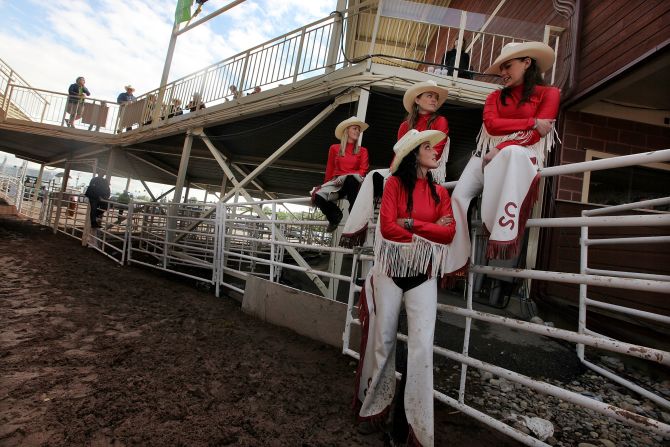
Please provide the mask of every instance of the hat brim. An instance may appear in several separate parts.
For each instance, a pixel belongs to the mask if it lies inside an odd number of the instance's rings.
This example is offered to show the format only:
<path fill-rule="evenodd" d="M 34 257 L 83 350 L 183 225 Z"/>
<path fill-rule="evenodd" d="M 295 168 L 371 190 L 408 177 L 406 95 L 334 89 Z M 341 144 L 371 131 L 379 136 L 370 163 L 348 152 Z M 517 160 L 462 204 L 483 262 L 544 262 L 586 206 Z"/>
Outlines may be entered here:
<path fill-rule="evenodd" d="M 416 85 L 409 88 L 405 93 L 403 99 L 403 105 L 405 109 L 408 113 L 412 113 L 412 108 L 414 104 L 417 97 L 426 92 L 434 92 L 438 94 L 438 101 L 437 110 L 443 105 L 446 100 L 448 96 L 448 89 L 437 85 L 433 86 L 416 86 Z"/>
<path fill-rule="evenodd" d="M 541 73 L 545 72 L 554 65 L 555 54 L 551 47 L 541 42 L 527 42 L 514 47 L 509 51 L 501 52 L 497 59 L 484 72 L 484 74 L 496 75 L 500 75 L 500 65 L 507 61 L 518 58 L 524 57 L 528 57 L 535 60 Z"/>
<path fill-rule="evenodd" d="M 363 121 L 359 120 L 346 120 L 337 125 L 335 131 L 335 135 L 337 139 L 342 139 L 344 132 L 348 127 L 353 126 L 359 126 L 362 133 L 369 128 L 369 125 Z"/>
<path fill-rule="evenodd" d="M 395 173 L 400 165 L 403 159 L 418 146 L 419 146 L 425 142 L 429 142 L 432 148 L 447 137 L 447 136 L 444 132 L 436 130 L 427 130 L 417 134 L 415 138 L 410 139 L 405 142 L 401 148 L 397 151 L 390 167 L 391 174 Z"/>

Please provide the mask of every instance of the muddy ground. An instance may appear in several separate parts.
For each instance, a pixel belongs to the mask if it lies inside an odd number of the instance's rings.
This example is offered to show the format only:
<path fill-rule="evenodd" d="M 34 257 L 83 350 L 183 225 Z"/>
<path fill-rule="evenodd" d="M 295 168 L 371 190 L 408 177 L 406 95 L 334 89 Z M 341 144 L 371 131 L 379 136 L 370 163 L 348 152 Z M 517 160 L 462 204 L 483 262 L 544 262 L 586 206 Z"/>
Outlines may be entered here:
<path fill-rule="evenodd" d="M 36 225 L 0 216 L 0 446 L 208 446 L 229 445 L 252 446 L 382 446 L 379 435 L 361 436 L 356 432 L 350 410 L 355 363 L 332 348 L 254 319 L 241 312 L 238 302 L 197 289 L 192 281 L 133 266 L 119 267 L 96 251 L 82 247 L 78 241 Z M 436 402 L 436 444 L 455 446 L 512 446 L 518 443 Z"/>

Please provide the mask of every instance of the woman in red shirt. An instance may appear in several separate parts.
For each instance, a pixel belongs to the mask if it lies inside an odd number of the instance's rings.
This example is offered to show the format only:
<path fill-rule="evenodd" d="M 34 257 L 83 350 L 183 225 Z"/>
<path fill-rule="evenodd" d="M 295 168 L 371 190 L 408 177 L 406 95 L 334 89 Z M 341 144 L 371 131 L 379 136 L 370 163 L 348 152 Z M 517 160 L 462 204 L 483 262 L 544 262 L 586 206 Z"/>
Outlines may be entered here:
<path fill-rule="evenodd" d="M 360 299 L 361 310 L 359 315 L 362 325 L 361 359 L 357 376 L 356 404 L 360 406 L 358 418 L 365 431 L 374 426 L 381 426 L 388 416 L 395 391 L 395 345 L 399 314 L 404 300 L 408 323 L 408 355 L 404 407 L 409 428 L 408 445 L 432 446 L 434 442 L 433 399 L 433 343 L 437 298 L 437 278 L 442 270 L 447 254 L 447 246 L 454 236 L 455 228 L 448 191 L 433 182 L 430 170 L 437 166 L 437 154 L 433 147 L 447 136 L 441 131 L 429 130 L 420 132 L 412 128 L 394 145 L 395 157 L 383 193 L 375 243 L 375 264 L 366 281 L 365 292 Z"/>
<path fill-rule="evenodd" d="M 406 91 L 403 98 L 403 105 L 408 114 L 406 118 L 399 127 L 397 135 L 398 140 L 404 136 L 411 128 L 419 131 L 430 130 L 438 130 L 443 132 L 447 137 L 435 145 L 438 163 L 436 168 L 431 170 L 434 182 L 441 183 L 446 182 L 446 164 L 449 152 L 448 141 L 449 128 L 447 119 L 437 113 L 447 98 L 448 89 L 438 86 L 434 81 L 430 80 L 414 84 Z"/>
<path fill-rule="evenodd" d="M 369 162 L 367 149 L 358 145 L 359 135 L 370 126 L 355 116 L 343 121 L 336 127 L 335 136 L 340 139 L 340 143 L 331 145 L 329 151 L 324 184 L 313 189 L 311 193 L 313 204 L 319 208 L 329 221 L 329 225 L 326 231 L 331 232 L 336 229 L 343 216 L 342 212 L 334 201 L 344 198 L 348 199 L 350 212 L 355 200 L 361 183 L 369 168 Z"/>
<path fill-rule="evenodd" d="M 543 166 L 546 153 L 553 147 L 553 126 L 558 113 L 560 93 L 557 88 L 545 85 L 541 75 L 553 65 L 555 54 L 549 46 L 540 42 L 508 43 L 502 50 L 500 55 L 486 73 L 499 73 L 504 85 L 503 89 L 495 91 L 488 96 L 483 110 L 483 125 L 478 138 L 477 149 L 462 174 L 453 193 L 453 207 L 458 229 L 452 245 L 447 271 L 459 273 L 464 271 L 470 255 L 470 242 L 467 220 L 467 212 L 471 199 L 482 193 L 481 215 L 485 228 L 490 234 L 486 254 L 488 259 L 510 259 L 518 255 L 527 219 L 537 198 L 539 179 L 538 169 Z"/>

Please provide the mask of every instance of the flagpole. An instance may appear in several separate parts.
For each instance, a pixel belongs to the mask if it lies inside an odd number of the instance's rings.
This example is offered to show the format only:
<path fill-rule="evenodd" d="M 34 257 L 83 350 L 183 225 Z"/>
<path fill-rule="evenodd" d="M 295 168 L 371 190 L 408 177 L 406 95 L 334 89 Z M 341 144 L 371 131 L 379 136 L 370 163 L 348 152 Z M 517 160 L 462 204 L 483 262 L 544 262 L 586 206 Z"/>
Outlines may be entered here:
<path fill-rule="evenodd" d="M 180 32 L 179 28 L 181 23 L 175 16 L 175 22 L 172 31 L 161 79 L 157 101 L 153 111 L 152 119 L 153 125 L 158 125 L 160 121 L 160 117 L 168 78 L 176 44 L 177 37 L 181 34 L 207 21 L 216 16 L 245 1 L 246 0 L 235 0 L 191 25 L 188 23 Z"/>
<path fill-rule="evenodd" d="M 173 27 L 164 66 L 160 83 L 158 98 L 153 111 L 152 122 L 157 125 L 160 121 L 160 116 L 166 88 L 167 81 L 173 57 L 180 24 L 175 19 L 175 23 Z"/>
<path fill-rule="evenodd" d="M 226 11 L 242 3 L 247 0 L 235 0 L 224 6 L 206 16 L 195 22 L 191 24 L 187 24 L 182 30 L 177 32 L 177 34 L 181 34 L 190 30 L 191 29 L 204 23 Z"/>

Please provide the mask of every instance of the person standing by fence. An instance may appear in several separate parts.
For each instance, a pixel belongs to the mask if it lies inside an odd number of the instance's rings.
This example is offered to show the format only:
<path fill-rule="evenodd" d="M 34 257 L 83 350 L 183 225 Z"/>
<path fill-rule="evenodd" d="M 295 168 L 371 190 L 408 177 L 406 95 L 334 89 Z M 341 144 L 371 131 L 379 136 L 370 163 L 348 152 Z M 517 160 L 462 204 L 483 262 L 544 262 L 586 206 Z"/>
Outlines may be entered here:
<path fill-rule="evenodd" d="M 85 86 L 85 78 L 81 76 L 76 79 L 75 83 L 71 84 L 68 89 L 68 97 L 66 110 L 70 117 L 66 122 L 68 127 L 73 127 L 76 120 L 80 119 L 83 113 L 85 96 L 90 96 L 90 91 Z"/>
<path fill-rule="evenodd" d="M 135 89 L 130 85 L 126 85 L 124 88 L 125 91 L 119 94 L 117 98 L 117 102 L 122 109 L 120 114 L 123 115 L 127 109 L 128 105 L 136 101 L 134 94 Z M 132 130 L 132 126 L 128 126 L 125 130 L 128 131 Z"/>
<path fill-rule="evenodd" d="M 89 215 L 91 228 L 100 228 L 100 223 L 99 221 L 107 208 L 108 203 L 103 201 L 109 198 L 111 193 L 108 178 L 99 175 L 92 178 L 86 191 L 85 194 L 89 201 Z"/>
<path fill-rule="evenodd" d="M 433 343 L 437 304 L 437 278 L 442 270 L 455 229 L 449 194 L 444 188 L 434 183 L 430 170 L 437 166 L 437 154 L 433 147 L 446 138 L 445 133 L 436 130 L 418 131 L 412 128 L 394 146 L 395 157 L 390 169 L 391 173 L 384 188 L 375 240 L 375 264 L 368 275 L 359 304 L 359 318 L 361 322 L 361 355 L 356 378 L 355 405 L 358 409 L 359 431 L 367 434 L 375 429 L 387 430 L 389 415 L 393 414 L 392 404 L 396 388 L 396 337 L 400 311 L 404 301 L 408 323 L 408 356 L 406 385 L 403 396 L 398 396 L 395 404 L 404 407 L 407 424 L 405 439 L 393 440 L 410 445 L 434 446 L 433 359 Z"/>

